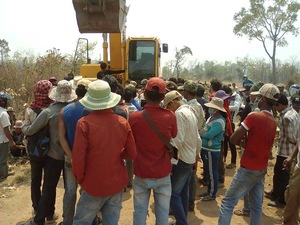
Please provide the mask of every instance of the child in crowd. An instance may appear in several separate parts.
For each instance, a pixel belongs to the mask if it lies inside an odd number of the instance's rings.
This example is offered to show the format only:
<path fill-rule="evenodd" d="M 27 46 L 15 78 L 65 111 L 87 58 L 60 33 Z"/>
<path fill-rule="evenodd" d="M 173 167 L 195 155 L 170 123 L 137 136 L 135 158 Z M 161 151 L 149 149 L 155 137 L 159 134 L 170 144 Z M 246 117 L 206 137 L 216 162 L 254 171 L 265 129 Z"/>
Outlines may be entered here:
<path fill-rule="evenodd" d="M 16 145 L 12 147 L 10 147 L 10 153 L 15 157 L 25 156 L 27 155 L 26 150 L 24 143 L 24 135 L 22 131 L 23 122 L 21 120 L 17 120 L 14 126 L 14 130 L 12 132 L 12 137 Z"/>

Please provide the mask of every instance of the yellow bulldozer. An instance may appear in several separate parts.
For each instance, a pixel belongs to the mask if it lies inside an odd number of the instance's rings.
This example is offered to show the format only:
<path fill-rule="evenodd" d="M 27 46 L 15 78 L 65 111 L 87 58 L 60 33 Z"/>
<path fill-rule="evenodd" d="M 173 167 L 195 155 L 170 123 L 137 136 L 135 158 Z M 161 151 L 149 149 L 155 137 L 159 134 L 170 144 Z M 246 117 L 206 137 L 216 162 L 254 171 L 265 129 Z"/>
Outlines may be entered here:
<path fill-rule="evenodd" d="M 130 79 L 140 83 L 141 79 L 159 76 L 161 52 L 168 52 L 168 44 L 162 44 L 161 46 L 159 39 L 155 37 L 130 37 L 126 38 L 126 17 L 128 12 L 128 8 L 126 5 L 126 0 L 73 0 L 73 4 L 76 14 L 77 22 L 80 33 L 102 33 L 103 39 L 103 62 L 107 64 L 110 71 L 125 71 L 122 73 L 114 75 L 121 80 L 124 86 L 126 80 Z M 86 78 L 93 79 L 97 79 L 97 74 L 100 70 L 100 65 L 87 63 L 82 65 L 80 69 L 80 75 Z"/>

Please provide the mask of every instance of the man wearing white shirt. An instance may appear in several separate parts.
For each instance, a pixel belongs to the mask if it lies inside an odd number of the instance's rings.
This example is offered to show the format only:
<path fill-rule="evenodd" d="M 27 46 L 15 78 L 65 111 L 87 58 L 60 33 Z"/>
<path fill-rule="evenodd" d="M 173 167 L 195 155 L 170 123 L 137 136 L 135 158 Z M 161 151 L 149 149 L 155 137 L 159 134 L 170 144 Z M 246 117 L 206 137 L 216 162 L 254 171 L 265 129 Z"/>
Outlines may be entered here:
<path fill-rule="evenodd" d="M 167 93 L 163 102 L 165 108 L 169 109 L 175 113 L 177 122 L 178 132 L 177 136 L 171 140 L 171 144 L 178 149 L 178 160 L 173 160 L 173 165 L 171 178 L 172 190 L 171 200 L 170 204 L 171 208 L 176 220 L 176 224 L 188 225 L 187 220 L 189 197 L 189 185 L 192 174 L 193 165 L 194 165 L 199 155 L 201 148 L 202 142 L 198 132 L 197 120 L 194 114 L 191 110 L 189 105 L 187 105 L 182 101 L 182 97 L 178 91 L 172 91 Z"/>

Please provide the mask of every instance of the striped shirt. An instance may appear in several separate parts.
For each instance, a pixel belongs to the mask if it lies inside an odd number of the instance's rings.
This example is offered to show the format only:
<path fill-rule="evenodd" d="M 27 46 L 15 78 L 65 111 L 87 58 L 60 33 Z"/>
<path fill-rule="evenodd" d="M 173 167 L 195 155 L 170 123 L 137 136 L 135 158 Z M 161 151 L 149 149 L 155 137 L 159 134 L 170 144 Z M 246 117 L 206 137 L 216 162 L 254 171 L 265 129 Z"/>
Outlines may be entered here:
<path fill-rule="evenodd" d="M 287 157 L 291 155 L 296 145 L 298 140 L 297 133 L 299 118 L 298 114 L 293 108 L 289 107 L 284 110 L 283 110 L 279 119 L 279 121 L 278 125 L 280 130 L 279 133 L 278 143 L 277 150 L 277 155 Z"/>

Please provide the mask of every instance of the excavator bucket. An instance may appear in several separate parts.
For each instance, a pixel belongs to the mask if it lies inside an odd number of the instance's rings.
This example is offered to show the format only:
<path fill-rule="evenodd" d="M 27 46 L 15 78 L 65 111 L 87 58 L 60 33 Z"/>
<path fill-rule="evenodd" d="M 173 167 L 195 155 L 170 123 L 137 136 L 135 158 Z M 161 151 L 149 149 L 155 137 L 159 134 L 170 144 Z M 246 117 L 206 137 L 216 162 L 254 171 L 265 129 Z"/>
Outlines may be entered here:
<path fill-rule="evenodd" d="M 76 12 L 77 23 L 79 28 L 80 33 L 121 33 L 125 25 L 127 12 L 128 12 L 128 8 L 126 6 L 126 0 L 73 0 L 73 5 Z"/>

